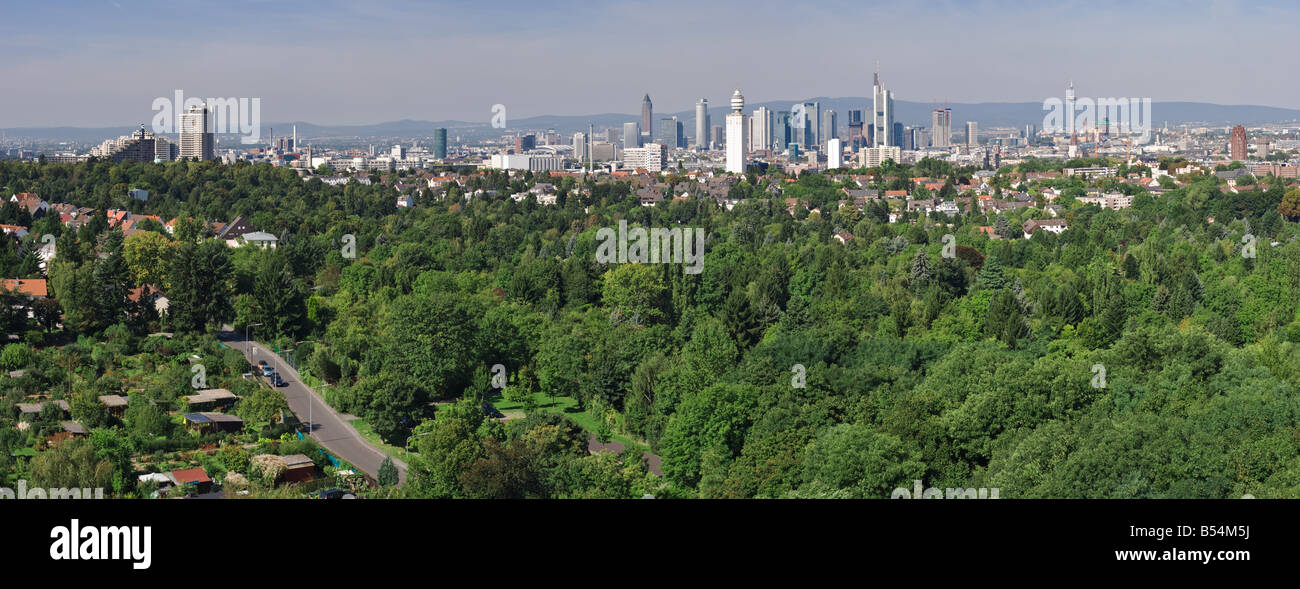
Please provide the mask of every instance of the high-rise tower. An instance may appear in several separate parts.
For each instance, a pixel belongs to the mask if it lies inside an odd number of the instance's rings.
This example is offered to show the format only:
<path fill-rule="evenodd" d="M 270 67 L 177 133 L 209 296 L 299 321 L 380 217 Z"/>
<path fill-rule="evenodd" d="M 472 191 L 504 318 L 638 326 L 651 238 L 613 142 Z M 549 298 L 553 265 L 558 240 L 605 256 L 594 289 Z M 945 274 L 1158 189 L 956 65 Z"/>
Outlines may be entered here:
<path fill-rule="evenodd" d="M 877 147 L 896 145 L 897 139 L 894 135 L 894 118 L 893 93 L 880 84 L 878 66 L 873 78 L 873 145 Z"/>
<path fill-rule="evenodd" d="M 645 135 L 643 143 L 648 142 L 653 139 L 653 132 L 652 128 L 653 120 L 653 106 L 651 100 L 647 92 L 643 98 L 641 112 L 641 132 Z"/>
<path fill-rule="evenodd" d="M 180 116 L 179 136 L 180 140 L 179 157 L 193 159 L 201 161 L 209 161 L 215 159 L 215 139 L 213 131 L 212 114 L 206 104 L 199 104 L 191 107 Z"/>
<path fill-rule="evenodd" d="M 743 112 L 744 104 L 744 98 L 739 89 L 735 89 L 730 101 L 731 111 L 726 117 L 726 171 L 738 174 L 744 173 L 747 147 L 746 126 L 746 117 Z"/>
<path fill-rule="evenodd" d="M 696 102 L 695 113 L 695 146 L 702 149 L 707 149 L 709 145 L 709 136 L 710 126 L 707 98 L 702 98 Z"/>

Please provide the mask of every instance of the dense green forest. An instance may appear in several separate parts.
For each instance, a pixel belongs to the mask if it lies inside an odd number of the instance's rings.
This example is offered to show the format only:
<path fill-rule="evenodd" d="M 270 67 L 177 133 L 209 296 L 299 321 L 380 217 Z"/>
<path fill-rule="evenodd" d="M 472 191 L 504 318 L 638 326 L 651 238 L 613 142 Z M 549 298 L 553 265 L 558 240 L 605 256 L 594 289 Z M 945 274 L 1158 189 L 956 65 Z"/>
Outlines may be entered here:
<path fill-rule="evenodd" d="M 1015 174 L 1061 167 L 1036 161 L 1002 169 L 990 182 L 998 194 L 1024 189 L 1039 200 L 1028 208 L 987 216 L 965 205 L 957 216 L 909 214 L 892 224 L 883 201 L 839 207 L 853 179 L 809 172 L 792 181 L 775 172 L 739 177 L 728 194 L 742 201 L 729 211 L 711 198 L 671 199 L 643 208 L 630 180 L 477 173 L 418 195 L 414 207 L 398 208 L 388 174 L 337 188 L 270 165 L 181 162 L 162 164 L 45 164 L 0 162 L 0 187 L 100 210 L 96 219 L 73 232 L 51 215 L 31 222 L 33 235 L 57 234 L 58 257 L 49 270 L 52 303 L 33 320 L 9 312 L 6 326 L 39 352 L 124 331 L 139 336 L 159 330 L 193 333 L 257 324 L 255 338 L 290 348 L 303 369 L 332 386 L 318 388 L 338 410 L 363 417 L 390 445 L 412 444 L 407 483 L 396 494 L 415 497 L 889 497 L 893 488 L 913 486 L 999 488 L 1001 497 L 1300 497 L 1300 224 L 1300 189 L 1272 176 L 1231 190 L 1212 174 L 1162 179 L 1163 195 L 1118 179 L 1052 178 L 1027 183 Z M 680 264 L 598 264 L 596 232 L 624 220 L 634 227 L 703 227 L 706 237 L 703 272 L 689 275 Z M 125 238 L 101 216 L 109 208 L 207 222 L 243 217 L 281 239 L 277 249 L 229 248 L 199 222 L 182 222 L 171 236 L 159 225 Z M 946 198 L 970 181 L 974 170 L 928 160 L 874 170 L 870 187 L 925 193 L 910 178 L 943 179 Z M 1050 218 L 1038 193 L 1046 186 L 1059 188 L 1068 230 L 1025 238 L 1018 229 L 1025 220 Z M 0 247 L 3 277 L 37 277 L 34 236 Z M 528 417 L 503 422 L 483 417 L 478 400 L 503 397 L 525 405 Z M 1110 211 L 1075 201 L 1091 187 L 1133 195 L 1131 208 Z M 563 397 L 600 422 L 593 433 L 563 414 L 531 407 Z M 162 317 L 126 296 L 143 283 L 156 285 L 171 301 Z M 587 452 L 589 434 L 626 438 L 632 450 L 617 454 Z M 557 205 L 510 198 L 540 181 L 556 185 Z M 641 447 L 662 458 L 662 479 L 648 473 Z M 6 203 L 0 222 L 19 224 L 25 212 Z M 496 364 L 509 376 L 503 391 L 492 384 Z M 661 182 L 689 188 L 687 177 L 669 173 Z M 130 187 L 150 190 L 147 203 L 127 197 Z M 783 199 L 800 199 L 792 215 Z"/>

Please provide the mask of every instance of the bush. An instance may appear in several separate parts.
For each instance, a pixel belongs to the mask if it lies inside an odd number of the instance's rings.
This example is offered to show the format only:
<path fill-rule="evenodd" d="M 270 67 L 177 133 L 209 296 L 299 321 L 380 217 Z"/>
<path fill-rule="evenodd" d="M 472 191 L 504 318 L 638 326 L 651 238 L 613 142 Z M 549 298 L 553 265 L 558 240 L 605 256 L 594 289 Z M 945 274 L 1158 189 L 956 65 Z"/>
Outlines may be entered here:
<path fill-rule="evenodd" d="M 4 346 L 3 350 L 0 350 L 0 364 L 9 370 L 14 370 L 25 367 L 31 363 L 33 358 L 32 348 L 27 343 L 11 343 Z"/>

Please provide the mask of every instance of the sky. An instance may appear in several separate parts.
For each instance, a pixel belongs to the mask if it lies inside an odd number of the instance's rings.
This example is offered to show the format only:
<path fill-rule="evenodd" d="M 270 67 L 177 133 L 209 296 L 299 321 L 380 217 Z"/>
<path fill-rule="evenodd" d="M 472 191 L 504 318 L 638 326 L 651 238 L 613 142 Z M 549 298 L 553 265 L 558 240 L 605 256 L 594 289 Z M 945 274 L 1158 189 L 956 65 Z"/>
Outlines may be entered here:
<path fill-rule="evenodd" d="M 811 2 L 701 0 L 605 1 L 545 0 L 360 1 L 54 1 L 5 4 L 0 27 L 0 128 L 51 126 L 102 127 L 149 123 L 155 98 L 174 96 L 261 98 L 261 121 L 304 121 L 326 125 L 369 124 L 403 119 L 489 121 L 493 105 L 504 104 L 510 117 L 639 112 L 641 96 L 650 93 L 657 112 L 685 111 L 702 95 L 718 103 L 739 87 L 749 102 L 870 95 L 872 72 L 878 60 L 882 79 L 900 101 L 1025 102 L 1063 96 L 1066 79 L 1073 79 L 1079 97 L 1129 97 L 1300 108 L 1300 80 L 1287 69 L 1300 44 L 1293 30 L 1300 21 L 1300 6 L 1284 0 L 1195 2 L 1156 0 L 1035 2 L 822 0 Z"/>

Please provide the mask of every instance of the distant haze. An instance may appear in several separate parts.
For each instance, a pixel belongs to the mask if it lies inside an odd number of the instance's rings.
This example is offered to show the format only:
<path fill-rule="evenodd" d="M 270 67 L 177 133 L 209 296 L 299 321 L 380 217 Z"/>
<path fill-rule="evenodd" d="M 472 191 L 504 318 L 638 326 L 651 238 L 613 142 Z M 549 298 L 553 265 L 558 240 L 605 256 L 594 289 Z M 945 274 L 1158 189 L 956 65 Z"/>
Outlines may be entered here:
<path fill-rule="evenodd" d="M 741 88 L 751 105 L 805 95 L 869 96 L 874 63 L 879 60 L 882 78 L 901 103 L 1032 103 L 1061 95 L 1072 78 L 1081 97 L 1149 97 L 1157 103 L 1186 102 L 1300 108 L 1300 80 L 1284 68 L 1300 46 L 1295 37 L 1300 7 L 1285 1 L 1149 2 L 1088 1 L 1055 3 L 974 1 L 866 2 L 859 0 L 709 2 L 672 0 L 595 2 L 514 0 L 422 2 L 270 2 L 243 0 L 211 3 L 194 0 L 87 2 L 7 3 L 0 24 L 0 79 L 5 80 L 0 127 L 127 127 L 152 120 L 151 101 L 182 88 L 189 97 L 261 97 L 263 121 L 309 121 L 322 125 L 367 125 L 398 120 L 487 122 L 494 104 L 505 104 L 510 119 L 613 113 L 637 114 L 641 95 L 650 93 L 657 114 L 688 112 L 698 97 L 709 96 L 713 113 L 723 113 L 730 89 Z"/>

